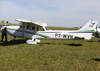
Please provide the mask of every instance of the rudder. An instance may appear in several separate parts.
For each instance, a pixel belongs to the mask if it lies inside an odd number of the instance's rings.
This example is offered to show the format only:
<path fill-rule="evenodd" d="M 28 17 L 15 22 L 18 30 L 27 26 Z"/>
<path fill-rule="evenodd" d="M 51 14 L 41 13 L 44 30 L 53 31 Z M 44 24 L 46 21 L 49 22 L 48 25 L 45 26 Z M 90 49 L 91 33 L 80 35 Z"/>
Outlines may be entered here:
<path fill-rule="evenodd" d="M 96 30 L 98 22 L 99 21 L 91 20 L 80 29 L 77 31 L 85 31 L 83 32 L 88 31 L 98 31 Z"/>

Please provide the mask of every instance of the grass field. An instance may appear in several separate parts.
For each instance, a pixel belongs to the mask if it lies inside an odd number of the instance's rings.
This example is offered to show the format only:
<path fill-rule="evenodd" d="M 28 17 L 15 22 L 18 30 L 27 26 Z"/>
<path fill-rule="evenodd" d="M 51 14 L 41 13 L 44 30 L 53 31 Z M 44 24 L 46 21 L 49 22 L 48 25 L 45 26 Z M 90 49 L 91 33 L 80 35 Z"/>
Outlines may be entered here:
<path fill-rule="evenodd" d="M 0 71 L 100 71 L 100 43 L 96 42 L 98 41 L 98 38 L 94 38 L 88 41 L 86 40 L 59 40 L 47 39 L 43 39 L 42 38 L 41 43 L 34 45 L 28 45 L 26 42 L 27 39 L 17 38 L 15 43 L 7 42 L 0 42 Z M 13 37 L 9 35 L 8 36 L 8 41 L 9 41 L 14 38 Z M 61 31 L 61 28 L 56 28 L 58 27 L 52 29 L 60 29 Z M 1 36 L 1 32 L 0 35 Z M 0 38 L 1 40 L 1 37 Z"/>

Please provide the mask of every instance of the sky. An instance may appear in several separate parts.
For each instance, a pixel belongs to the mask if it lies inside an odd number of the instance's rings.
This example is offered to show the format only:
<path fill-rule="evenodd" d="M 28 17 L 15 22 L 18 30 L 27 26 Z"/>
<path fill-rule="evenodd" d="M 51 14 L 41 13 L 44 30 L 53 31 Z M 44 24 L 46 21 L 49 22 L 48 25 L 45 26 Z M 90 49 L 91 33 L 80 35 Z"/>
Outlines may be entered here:
<path fill-rule="evenodd" d="M 22 19 L 31 21 L 36 22 L 36 21 L 43 22 L 47 23 L 49 27 L 50 26 L 69 27 L 79 27 L 85 25 L 89 20 L 93 19 L 98 21 L 99 23 L 100 21 L 100 0 L 0 0 L 0 20 L 10 21 L 8 22 L 13 23 L 19 23 L 14 20 L 17 19 Z M 100 24 L 97 25 L 100 26 Z"/>

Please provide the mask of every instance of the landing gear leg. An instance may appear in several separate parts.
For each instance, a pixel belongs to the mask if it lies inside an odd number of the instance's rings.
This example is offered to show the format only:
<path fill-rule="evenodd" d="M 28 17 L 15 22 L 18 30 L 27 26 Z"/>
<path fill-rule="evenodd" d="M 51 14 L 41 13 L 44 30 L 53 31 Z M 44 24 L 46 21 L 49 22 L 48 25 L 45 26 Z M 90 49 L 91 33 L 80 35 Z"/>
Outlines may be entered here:
<path fill-rule="evenodd" d="M 13 37 L 15 38 L 11 40 L 12 43 L 15 43 L 15 39 L 17 37 Z"/>
<path fill-rule="evenodd" d="M 100 38 L 100 32 L 98 37 Z M 100 42 L 100 39 L 97 41 Z"/>

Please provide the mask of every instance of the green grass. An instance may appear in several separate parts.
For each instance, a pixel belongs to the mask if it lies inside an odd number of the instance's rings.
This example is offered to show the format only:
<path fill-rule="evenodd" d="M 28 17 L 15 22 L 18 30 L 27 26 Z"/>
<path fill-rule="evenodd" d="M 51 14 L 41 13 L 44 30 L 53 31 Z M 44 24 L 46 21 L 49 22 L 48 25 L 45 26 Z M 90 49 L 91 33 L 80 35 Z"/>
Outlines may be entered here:
<path fill-rule="evenodd" d="M 98 38 L 94 38 L 88 41 L 86 40 L 59 40 L 47 39 L 43 39 L 42 38 L 41 43 L 34 45 L 28 45 L 26 42 L 27 39 L 17 38 L 15 43 L 7 42 L 0 42 L 0 71 L 100 71 L 100 43 L 96 42 L 98 41 Z M 14 38 L 13 37 L 9 35 L 8 36 L 8 41 L 9 41 Z M 60 29 L 58 28 L 56 27 L 56 29 Z M 0 35 L 1 36 L 1 32 Z M 1 40 L 1 37 L 0 38 Z"/>
<path fill-rule="evenodd" d="M 12 26 L 16 25 L 20 25 L 18 24 L 10 24 L 4 23 L 0 23 L 0 25 L 6 25 L 4 24 L 9 25 L 14 25 Z"/>
<path fill-rule="evenodd" d="M 72 28 L 60 27 L 55 27 L 49 26 L 47 27 L 53 30 L 78 30 L 78 28 Z"/>

